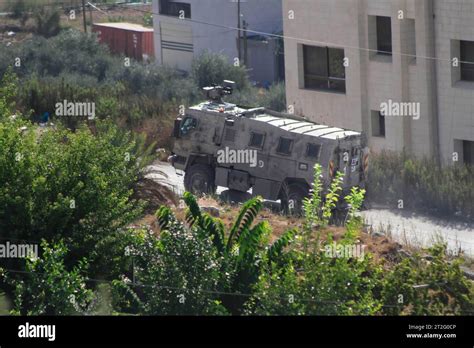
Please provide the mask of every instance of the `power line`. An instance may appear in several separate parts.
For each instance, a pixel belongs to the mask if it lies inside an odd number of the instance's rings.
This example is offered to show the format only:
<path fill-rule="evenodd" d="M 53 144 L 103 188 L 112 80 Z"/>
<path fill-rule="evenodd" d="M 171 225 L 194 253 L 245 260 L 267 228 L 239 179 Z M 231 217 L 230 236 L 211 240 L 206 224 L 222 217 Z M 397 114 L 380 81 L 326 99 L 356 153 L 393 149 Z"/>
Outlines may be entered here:
<path fill-rule="evenodd" d="M 188 292 L 197 293 L 205 293 L 213 295 L 218 295 L 242 297 L 250 298 L 255 296 L 255 294 L 231 292 L 202 289 L 195 289 L 153 284 L 146 284 L 121 281 L 128 286 L 142 288 L 149 288 L 169 290 L 178 291 L 186 293 Z M 345 305 L 350 307 L 347 303 L 339 301 L 330 301 L 318 300 L 311 298 L 301 298 L 293 297 L 290 303 L 290 297 L 295 295 L 289 293 L 286 297 L 278 296 L 267 296 L 273 299 L 284 301 L 291 305 L 299 301 L 302 302 L 327 305 L 340 306 Z M 107 284 L 111 284 L 114 282 L 108 280 L 88 278 L 83 277 L 83 280 L 89 282 Z M 20 270 L 4 269 L 6 271 L 12 273 L 46 275 L 46 273 L 33 272 Z M 430 287 L 433 285 L 445 285 L 445 281 L 440 283 L 416 285 L 412 287 L 415 289 L 422 289 Z M 403 308 L 404 304 L 385 304 L 379 306 L 383 308 Z M 474 311 L 462 311 L 462 313 L 474 313 Z"/>
<path fill-rule="evenodd" d="M 331 46 L 364 51 L 374 53 L 380 53 L 381 50 L 364 47 L 345 45 L 331 42 L 308 39 L 280 34 L 272 33 L 250 29 L 246 29 L 220 24 L 207 22 L 189 18 L 179 19 L 188 22 L 211 26 L 227 29 L 230 31 L 245 32 L 259 35 L 272 37 L 281 39 L 292 40 L 326 46 Z M 391 51 L 391 55 L 397 55 L 411 58 L 442 61 L 453 63 L 453 59 L 449 58 L 442 58 L 412 54 L 395 51 Z M 162 14 L 151 11 L 139 9 L 129 5 L 116 3 L 112 4 L 101 3 L 95 5 L 127 8 L 134 11 L 155 15 L 160 15 Z M 467 64 L 474 65 L 474 62 L 457 60 L 457 64 Z M 53 4 L 49 4 L 52 6 L 57 6 Z M 65 8 L 60 6 L 61 8 Z"/>

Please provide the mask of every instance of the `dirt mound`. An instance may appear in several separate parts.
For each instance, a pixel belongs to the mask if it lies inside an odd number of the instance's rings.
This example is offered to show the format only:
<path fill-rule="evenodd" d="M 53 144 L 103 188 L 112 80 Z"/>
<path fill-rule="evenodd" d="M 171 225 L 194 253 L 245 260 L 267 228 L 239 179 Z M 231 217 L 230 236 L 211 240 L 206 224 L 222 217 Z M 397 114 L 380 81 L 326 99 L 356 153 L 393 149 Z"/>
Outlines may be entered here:
<path fill-rule="evenodd" d="M 177 196 L 173 192 L 170 188 L 150 179 L 145 178 L 140 180 L 134 188 L 134 192 L 133 199 L 140 199 L 148 203 L 144 212 L 152 214 L 162 205 L 169 206 L 177 206 L 179 201 Z"/>

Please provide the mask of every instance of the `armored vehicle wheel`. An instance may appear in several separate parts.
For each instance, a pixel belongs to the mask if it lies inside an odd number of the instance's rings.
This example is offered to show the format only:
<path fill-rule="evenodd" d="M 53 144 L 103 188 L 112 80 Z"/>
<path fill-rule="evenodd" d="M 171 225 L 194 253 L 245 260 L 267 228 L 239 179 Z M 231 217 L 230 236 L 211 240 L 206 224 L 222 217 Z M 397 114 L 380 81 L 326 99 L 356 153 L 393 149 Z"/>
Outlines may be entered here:
<path fill-rule="evenodd" d="M 293 183 L 287 184 L 285 183 L 282 188 L 280 195 L 281 205 L 281 210 L 286 214 L 291 214 L 289 213 L 300 215 L 303 211 L 303 202 L 304 198 L 308 196 L 309 192 L 308 188 L 304 185 L 300 183 Z"/>
<path fill-rule="evenodd" d="M 215 193 L 216 189 L 215 184 L 215 173 L 213 168 L 207 165 L 203 164 L 194 164 L 186 171 L 184 179 L 184 186 L 187 191 L 197 195 L 202 194 L 211 194 Z"/>

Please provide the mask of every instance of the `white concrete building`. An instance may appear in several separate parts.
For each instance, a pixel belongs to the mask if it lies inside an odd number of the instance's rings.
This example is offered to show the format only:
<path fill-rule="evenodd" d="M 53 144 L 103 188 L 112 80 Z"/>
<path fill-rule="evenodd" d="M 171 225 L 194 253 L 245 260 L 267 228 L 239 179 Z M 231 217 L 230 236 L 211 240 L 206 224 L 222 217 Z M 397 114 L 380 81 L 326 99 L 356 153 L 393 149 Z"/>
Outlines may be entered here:
<path fill-rule="evenodd" d="M 153 0 L 155 38 L 154 42 L 156 59 L 159 63 L 173 66 L 185 71 L 190 71 L 193 58 L 197 56 L 205 50 L 221 53 L 228 57 L 230 62 L 234 63 L 234 59 L 239 57 L 238 48 L 238 31 L 234 28 L 238 28 L 238 0 Z M 252 79 L 265 85 L 282 78 L 284 73 L 283 50 L 278 44 L 278 40 L 272 37 L 265 36 L 248 33 L 246 46 L 243 38 L 244 34 L 241 31 L 241 60 L 249 70 L 249 75 Z M 256 31 L 275 34 L 282 34 L 282 0 L 240 0 L 241 28 L 246 21 L 248 29 Z M 244 63 L 247 56 L 247 64 Z"/>
<path fill-rule="evenodd" d="M 369 146 L 376 151 L 384 148 L 399 151 L 404 149 L 419 156 L 439 158 L 443 164 L 453 163 L 457 155 L 459 162 L 474 163 L 474 1 L 470 0 L 283 0 L 285 52 L 287 103 L 294 106 L 295 112 L 319 122 L 362 131 L 367 135 Z M 397 113 L 383 114 L 383 105 L 413 107 L 408 116 L 393 116 Z"/>

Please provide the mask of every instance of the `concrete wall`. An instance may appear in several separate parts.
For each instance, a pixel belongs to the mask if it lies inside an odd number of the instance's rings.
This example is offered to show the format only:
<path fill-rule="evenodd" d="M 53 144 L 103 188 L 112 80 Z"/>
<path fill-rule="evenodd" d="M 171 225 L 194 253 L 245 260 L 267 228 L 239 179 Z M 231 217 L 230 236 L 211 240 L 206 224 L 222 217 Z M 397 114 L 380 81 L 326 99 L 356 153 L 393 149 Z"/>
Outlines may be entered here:
<path fill-rule="evenodd" d="M 451 55 L 451 41 L 456 40 L 463 40 L 474 41 L 474 2 L 470 0 L 457 0 L 455 1 L 435 1 L 436 24 L 435 29 L 437 56 L 444 60 L 437 63 L 438 78 L 437 83 L 439 109 L 440 143 L 442 156 L 446 163 L 451 162 L 453 152 L 458 151 L 462 159 L 462 148 L 455 150 L 455 139 L 474 141 L 474 83 L 461 81 L 452 83 L 452 74 L 454 69 L 449 61 L 455 54 Z"/>
<path fill-rule="evenodd" d="M 451 159 L 454 149 L 455 139 L 474 140 L 474 84 L 464 82 L 452 83 L 453 70 L 450 63 L 453 40 L 474 40 L 474 3 L 470 0 L 436 1 L 430 0 L 284 0 L 283 7 L 285 36 L 291 37 L 285 40 L 286 81 L 288 103 L 295 105 L 295 111 L 317 122 L 364 131 L 373 150 L 389 149 L 400 151 L 404 149 L 420 156 L 424 155 L 439 158 L 445 162 Z M 345 55 L 349 60 L 349 65 L 346 69 L 346 94 L 309 90 L 303 88 L 303 73 L 302 44 L 344 48 Z M 386 134 L 385 138 L 372 136 L 371 110 L 380 110 L 380 104 L 390 99 L 399 102 L 419 102 L 421 110 L 419 120 L 408 117 L 386 117 Z M 375 16 L 390 16 L 392 24 L 392 48 L 394 54 L 390 57 L 377 55 L 373 50 L 376 45 Z M 399 19 L 399 11 L 403 11 L 403 19 Z M 289 18 L 288 13 L 294 13 L 294 19 Z M 439 60 L 425 58 L 436 56 Z"/>

